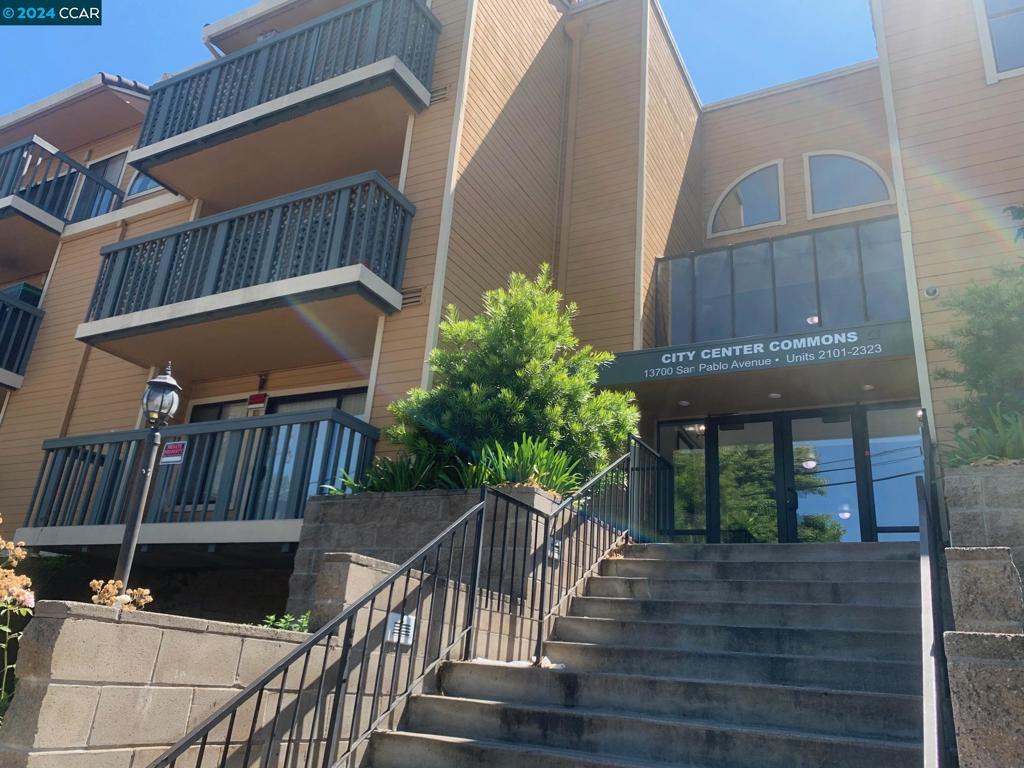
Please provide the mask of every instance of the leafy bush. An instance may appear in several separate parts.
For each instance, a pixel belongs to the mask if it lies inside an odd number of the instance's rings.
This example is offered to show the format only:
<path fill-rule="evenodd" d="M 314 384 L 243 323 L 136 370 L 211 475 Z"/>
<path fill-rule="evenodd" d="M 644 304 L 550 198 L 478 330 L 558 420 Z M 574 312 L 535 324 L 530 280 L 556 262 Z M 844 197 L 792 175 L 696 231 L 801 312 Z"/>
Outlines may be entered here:
<path fill-rule="evenodd" d="M 499 443 L 484 447 L 479 461 L 474 463 L 456 457 L 451 467 L 441 475 L 441 484 L 454 488 L 470 488 L 508 483 L 536 486 L 562 495 L 579 487 L 582 479 L 576 469 L 580 463 L 570 458 L 565 452 L 554 449 L 545 441 L 524 436 L 507 450 Z"/>
<path fill-rule="evenodd" d="M 387 435 L 413 455 L 424 455 L 423 443 L 433 444 L 473 464 L 481 462 L 484 448 L 495 443 L 509 447 L 525 434 L 567 454 L 586 475 L 605 464 L 613 454 L 621 452 L 640 418 L 631 393 L 596 389 L 600 368 L 614 359 L 612 355 L 581 346 L 571 327 L 577 311 L 575 304 L 562 305 L 562 296 L 553 287 L 549 268 L 545 265 L 534 282 L 517 273 L 510 275 L 508 288 L 485 292 L 482 313 L 471 319 L 461 319 L 453 306 L 439 327 L 439 343 L 429 357 L 435 377 L 431 390 L 414 389 L 390 407 L 397 420 Z"/>
<path fill-rule="evenodd" d="M 347 475 L 342 479 L 343 489 L 328 487 L 328 493 L 342 494 L 349 490 L 356 492 L 390 492 L 437 489 L 464 489 L 509 483 L 537 486 L 556 493 L 566 493 L 580 486 L 581 478 L 577 471 L 578 461 L 570 458 L 566 452 L 551 447 L 547 441 L 524 435 L 507 449 L 499 443 L 483 446 L 478 461 L 466 460 L 446 447 L 427 443 L 419 445 L 419 454 L 401 453 L 395 458 L 381 457 L 375 459 L 363 480 L 359 482 Z"/>
<path fill-rule="evenodd" d="M 951 466 L 964 466 L 987 459 L 999 459 L 1024 460 L 1024 416 L 1020 413 L 1003 413 L 998 405 L 989 415 L 989 423 L 961 429 L 955 434 L 953 444 L 945 448 L 946 459 Z"/>
<path fill-rule="evenodd" d="M 281 616 L 273 614 L 267 615 L 263 620 L 259 626 L 277 629 L 308 633 L 311 612 L 307 611 L 299 616 L 294 616 L 287 613 Z"/>
<path fill-rule="evenodd" d="M 362 481 L 357 481 L 347 475 L 342 479 L 345 487 L 354 491 L 393 492 L 423 490 L 438 488 L 438 478 L 446 465 L 446 461 L 439 451 L 430 451 L 414 455 L 406 452 L 401 453 L 395 458 L 380 456 L 375 458 Z"/>
<path fill-rule="evenodd" d="M 936 340 L 938 347 L 948 352 L 957 366 L 953 369 L 938 370 L 938 378 L 964 388 L 967 394 L 951 403 L 963 416 L 963 426 L 986 429 L 993 425 L 990 415 L 998 406 L 1008 413 L 1024 413 L 1024 266 L 1005 266 L 994 270 L 994 281 L 983 284 L 972 284 L 945 303 L 958 315 L 959 323 L 947 336 Z"/>

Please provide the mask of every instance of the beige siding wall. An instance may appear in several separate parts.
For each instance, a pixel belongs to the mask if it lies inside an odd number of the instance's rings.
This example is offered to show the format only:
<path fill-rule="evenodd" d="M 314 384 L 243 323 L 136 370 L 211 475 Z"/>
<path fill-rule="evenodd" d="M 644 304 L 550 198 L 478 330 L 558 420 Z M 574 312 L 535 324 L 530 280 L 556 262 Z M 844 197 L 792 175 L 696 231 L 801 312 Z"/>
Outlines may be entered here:
<path fill-rule="evenodd" d="M 505 284 L 511 271 L 534 275 L 542 263 L 552 263 L 555 254 L 568 41 L 559 26 L 561 14 L 550 0 L 523 0 L 513 5 L 503 0 L 478 0 L 463 128 L 459 150 L 451 236 L 445 285 L 445 304 L 454 303 L 462 313 L 474 314 L 482 310 L 482 292 Z"/>
<path fill-rule="evenodd" d="M 663 25 L 660 15 L 651 7 L 648 49 L 648 95 L 647 100 L 644 205 L 644 258 L 642 278 L 643 322 L 643 343 L 646 348 L 655 344 L 655 293 L 653 279 L 656 260 L 664 255 L 678 255 L 699 248 L 703 241 L 701 195 L 702 173 L 699 106 L 675 55 L 670 31 Z"/>
<path fill-rule="evenodd" d="M 468 0 L 435 0 L 431 9 L 443 24 L 439 42 L 433 82 L 435 90 L 448 86 L 449 96 L 416 116 L 404 193 L 417 206 L 410 237 L 403 287 L 406 291 L 422 291 L 422 300 L 387 318 L 385 324 L 371 422 L 379 426 L 390 424 L 392 419 L 387 409 L 389 403 L 401 397 L 412 387 L 419 385 L 421 379 L 432 284 L 453 125 L 460 64 L 463 47 Z"/>
<path fill-rule="evenodd" d="M 1011 78 L 987 86 L 979 37 L 971 0 L 933 0 L 924 6 L 911 0 L 885 0 L 882 5 L 909 208 L 935 415 L 943 438 L 957 419 L 949 400 L 958 393 L 934 377 L 935 370 L 949 363 L 934 347 L 934 338 L 948 332 L 955 320 L 941 301 L 973 281 L 989 281 L 993 266 L 1018 260 L 1024 252 L 1013 242 L 1015 228 L 1003 208 L 1024 201 L 1024 161 L 1016 155 L 1015 146 L 1019 139 L 1024 101 L 1024 77 Z M 940 289 L 939 299 L 928 299 L 923 291 L 931 285 Z"/>
<path fill-rule="evenodd" d="M 638 177 L 639 173 L 643 62 L 643 0 L 614 0 L 581 12 L 574 22 L 581 26 L 576 45 L 580 46 L 578 65 L 572 75 L 576 80 L 575 122 L 573 128 L 574 153 L 570 159 L 572 184 L 569 194 L 569 213 L 564 287 L 566 296 L 578 304 L 579 314 L 575 327 L 579 338 L 601 350 L 622 351 L 633 349 Z"/>
<path fill-rule="evenodd" d="M 705 246 L 775 237 L 816 227 L 823 227 L 894 214 L 895 204 L 850 213 L 833 215 L 808 220 L 803 153 L 827 150 L 842 150 L 865 156 L 880 166 L 891 179 L 891 163 L 879 72 L 876 67 L 778 93 L 705 111 L 703 128 L 704 180 L 702 225 L 705 232 L 713 206 L 723 192 L 749 169 L 782 158 L 786 216 L 786 224 L 706 239 Z"/>
<path fill-rule="evenodd" d="M 138 402 L 148 371 L 75 341 L 75 330 L 84 318 L 100 264 L 99 251 L 102 245 L 188 220 L 190 205 L 178 204 L 127 224 L 104 227 L 63 241 L 43 307 L 46 312 L 28 365 L 23 388 L 13 393 L 0 429 L 0 513 L 4 518 L 3 531 L 8 533 L 20 524 L 26 512 L 42 454 L 40 448 L 42 441 L 50 437 L 133 428 L 138 417 Z"/>

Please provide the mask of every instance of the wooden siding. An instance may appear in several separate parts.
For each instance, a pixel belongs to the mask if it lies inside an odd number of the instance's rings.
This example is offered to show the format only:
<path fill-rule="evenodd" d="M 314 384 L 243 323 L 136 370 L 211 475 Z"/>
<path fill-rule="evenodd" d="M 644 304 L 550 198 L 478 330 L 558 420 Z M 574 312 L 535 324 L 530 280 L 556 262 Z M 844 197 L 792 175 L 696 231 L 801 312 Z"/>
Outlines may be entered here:
<path fill-rule="evenodd" d="M 421 382 L 431 293 L 452 131 L 455 117 L 455 100 L 461 62 L 468 0 L 435 0 L 431 9 L 442 23 L 434 76 L 435 90 L 447 87 L 449 96 L 416 116 L 404 193 L 417 206 L 410 237 L 403 287 L 407 291 L 422 290 L 422 300 L 387 318 L 385 322 L 371 421 L 374 425 L 385 426 L 393 421 L 386 407 Z"/>
<path fill-rule="evenodd" d="M 646 348 L 655 345 L 655 301 L 653 279 L 656 260 L 664 255 L 678 255 L 701 247 L 703 240 L 703 220 L 701 203 L 702 175 L 700 127 L 700 108 L 696 97 L 690 88 L 675 56 L 670 32 L 662 23 L 660 15 L 651 7 L 648 52 L 648 92 L 647 101 L 644 206 L 643 280 L 642 287 L 643 311 L 643 343 Z"/>
<path fill-rule="evenodd" d="M 1024 161 L 1012 150 L 1024 122 L 1020 107 L 1024 102 L 1024 77 L 1014 77 L 987 86 L 978 29 L 971 0 L 933 0 L 923 6 L 912 0 L 885 0 L 882 6 L 907 195 L 934 410 L 941 437 L 946 438 L 957 417 L 949 403 L 959 392 L 935 377 L 935 370 L 948 364 L 947 356 L 935 349 L 934 340 L 955 325 L 955 318 L 942 301 L 973 281 L 991 281 L 993 266 L 1019 261 L 1024 252 L 1014 241 L 1015 227 L 1003 208 L 1024 201 Z M 928 299 L 924 291 L 932 285 L 941 291 L 938 299 Z"/>
<path fill-rule="evenodd" d="M 783 159 L 786 223 L 705 239 L 705 247 L 710 248 L 718 244 L 742 242 L 894 214 L 895 204 L 819 217 L 809 221 L 806 214 L 807 200 L 804 177 L 804 153 L 826 150 L 843 150 L 867 157 L 883 169 L 891 181 L 891 162 L 879 71 L 874 67 L 728 106 L 706 110 L 704 114 L 703 135 L 704 184 L 702 224 L 705 234 L 712 208 L 720 196 L 737 178 L 750 169 L 778 159 Z"/>
<path fill-rule="evenodd" d="M 45 314 L 21 390 L 13 393 L 0 430 L 0 513 L 4 518 L 3 533 L 9 533 L 20 524 L 26 512 L 41 458 L 40 445 L 44 439 L 64 435 L 133 428 L 137 422 L 140 396 L 148 371 L 75 341 L 76 326 L 84 319 L 99 267 L 100 246 L 130 236 L 157 230 L 188 219 L 191 206 L 179 203 L 126 225 L 108 226 L 62 241 L 56 267 L 43 303 Z"/>
<path fill-rule="evenodd" d="M 555 254 L 568 41 L 559 27 L 561 15 L 549 0 L 522 0 L 513 6 L 503 0 L 478 0 L 462 137 L 459 148 L 452 223 L 444 296 L 445 304 L 454 304 L 464 315 L 480 312 L 483 291 L 506 285 L 509 273 L 517 270 L 533 277 L 542 263 L 552 263 Z"/>
<path fill-rule="evenodd" d="M 634 309 L 637 239 L 637 203 L 640 154 L 643 60 L 643 0 L 613 0 L 581 12 L 577 20 L 581 23 L 579 68 L 572 75 L 578 79 L 572 169 L 572 185 L 569 194 L 568 242 L 564 272 L 566 297 L 578 304 L 579 312 L 575 326 L 579 338 L 597 348 L 615 352 L 633 349 Z"/>

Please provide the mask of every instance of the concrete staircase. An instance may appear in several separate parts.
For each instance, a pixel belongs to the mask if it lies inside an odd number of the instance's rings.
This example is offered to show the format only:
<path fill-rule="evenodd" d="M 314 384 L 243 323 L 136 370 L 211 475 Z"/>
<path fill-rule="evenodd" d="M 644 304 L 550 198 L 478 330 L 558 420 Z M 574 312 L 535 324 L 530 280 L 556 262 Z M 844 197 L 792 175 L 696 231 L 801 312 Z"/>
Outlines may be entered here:
<path fill-rule="evenodd" d="M 415 696 L 409 703 L 402 731 L 374 733 L 369 751 L 373 768 L 454 768 L 470 766 L 550 768 L 671 765 L 692 768 L 920 768 L 922 719 L 918 558 L 916 544 L 805 544 L 797 545 L 636 545 L 627 547 L 622 558 L 605 560 L 567 616 L 558 619 L 545 654 L 562 669 L 478 663 L 450 663 L 441 670 L 437 694 Z"/>

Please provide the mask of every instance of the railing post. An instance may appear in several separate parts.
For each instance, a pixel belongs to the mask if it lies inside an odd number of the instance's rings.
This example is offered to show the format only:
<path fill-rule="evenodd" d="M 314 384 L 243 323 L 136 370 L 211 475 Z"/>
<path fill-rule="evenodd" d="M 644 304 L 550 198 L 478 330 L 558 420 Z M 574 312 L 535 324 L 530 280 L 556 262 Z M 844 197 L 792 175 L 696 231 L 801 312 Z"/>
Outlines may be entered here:
<path fill-rule="evenodd" d="M 537 624 L 537 635 L 534 658 L 534 665 L 540 667 L 543 656 L 544 638 L 546 624 L 547 600 L 548 590 L 548 561 L 550 557 L 550 541 L 551 517 L 545 514 L 541 567 L 540 590 Z"/>
<path fill-rule="evenodd" d="M 326 738 L 324 754 L 323 768 L 332 768 L 337 760 L 338 743 L 344 699 L 347 687 L 348 665 L 353 639 L 356 616 L 353 616 L 347 621 L 338 669 L 338 675 L 335 686 L 331 717 Z M 325 639 L 324 650 L 325 657 L 329 652 L 330 644 L 330 635 Z M 358 690 L 355 695 L 360 695 Z"/>
<path fill-rule="evenodd" d="M 477 515 L 473 549 L 473 560 L 471 568 L 471 581 L 468 587 L 466 614 L 466 626 L 467 630 L 462 657 L 463 661 L 470 661 L 474 652 L 477 626 L 476 615 L 476 603 L 480 580 L 480 570 L 482 558 L 483 534 L 483 528 L 486 517 L 486 503 L 483 503 Z M 486 502 L 487 495 L 485 487 L 481 494 L 481 501 Z"/>

